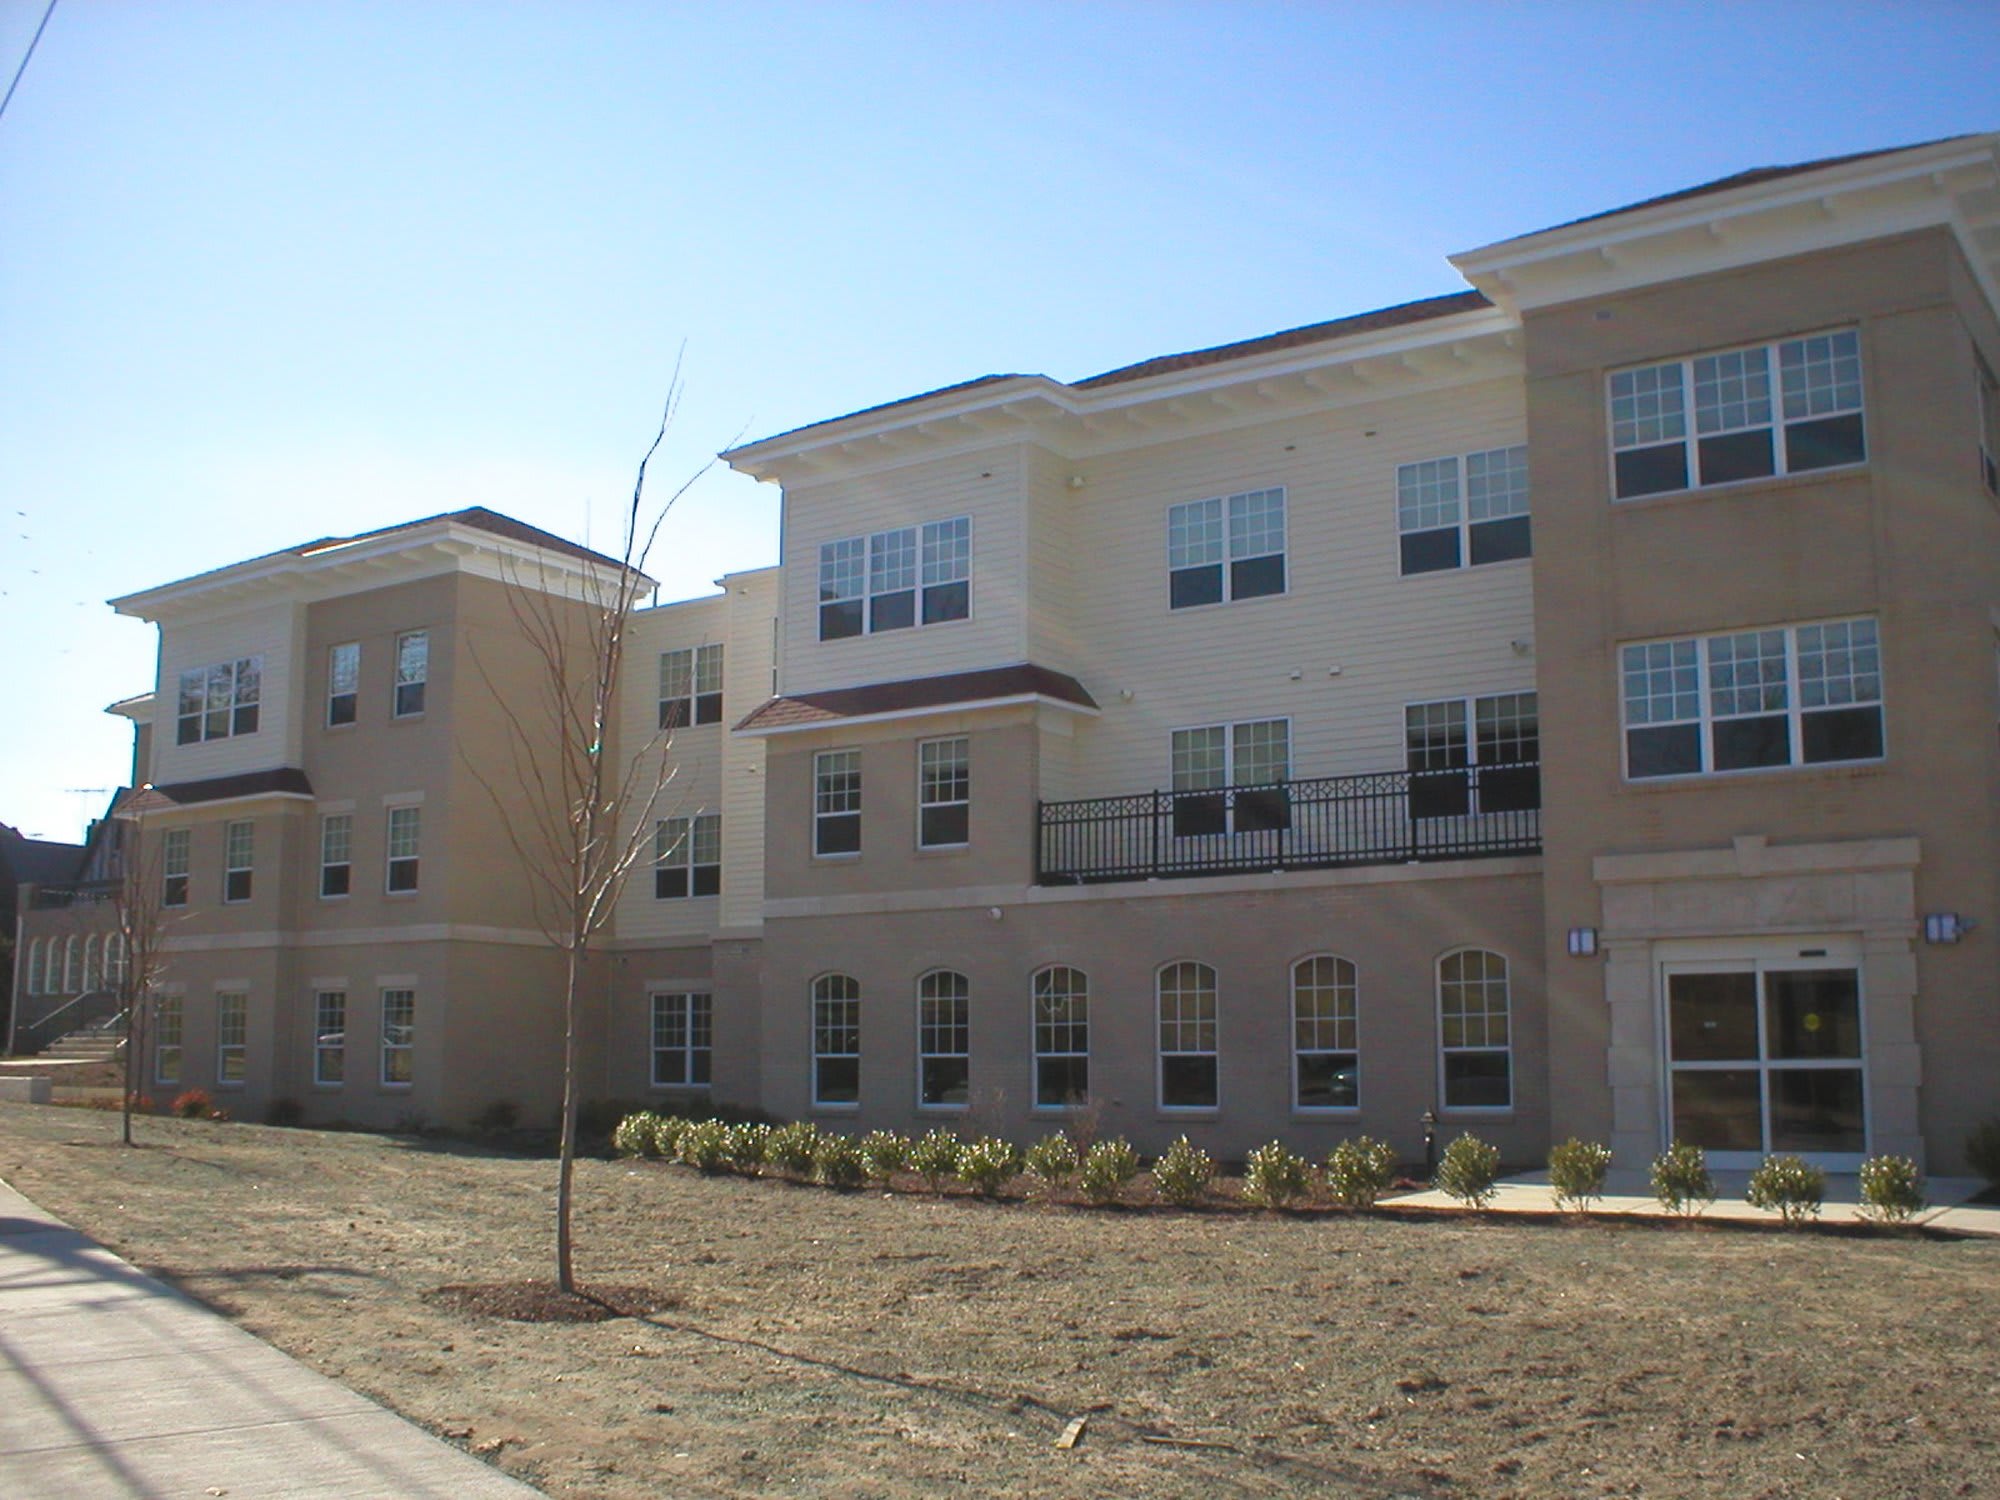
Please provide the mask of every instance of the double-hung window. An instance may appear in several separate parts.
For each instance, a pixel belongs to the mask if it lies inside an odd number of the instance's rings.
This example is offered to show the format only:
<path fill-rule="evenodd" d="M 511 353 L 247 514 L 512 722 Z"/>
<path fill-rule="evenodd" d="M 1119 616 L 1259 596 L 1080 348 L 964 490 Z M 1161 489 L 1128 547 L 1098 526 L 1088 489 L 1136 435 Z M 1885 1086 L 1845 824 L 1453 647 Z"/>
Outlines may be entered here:
<path fill-rule="evenodd" d="M 1516 446 L 1401 465 L 1397 472 L 1397 503 L 1401 572 L 1406 575 L 1526 558 L 1531 554 L 1527 448 Z"/>
<path fill-rule="evenodd" d="M 183 745 L 252 734 L 259 728 L 262 657 L 252 656 L 207 667 L 184 670 L 179 674 L 177 721 L 177 743 Z"/>
<path fill-rule="evenodd" d="M 858 982 L 848 975 L 830 974 L 815 980 L 812 987 L 813 1103 L 817 1106 L 851 1106 L 859 1103 L 860 1015 L 861 992 Z"/>
<path fill-rule="evenodd" d="M 325 1088 L 344 1084 L 345 1069 L 347 997 L 344 991 L 323 990 L 315 994 L 314 1083 Z"/>
<path fill-rule="evenodd" d="M 1534 810 L 1540 807 L 1538 695 L 1528 692 L 1411 704 L 1404 709 L 1410 817 L 1429 818 Z"/>
<path fill-rule="evenodd" d="M 413 892 L 419 888 L 421 827 L 422 810 L 418 805 L 394 806 L 387 810 L 386 871 L 386 890 L 391 893 Z"/>
<path fill-rule="evenodd" d="M 324 898 L 344 897 L 351 893 L 352 814 L 328 814 L 321 819 L 319 895 Z"/>
<path fill-rule="evenodd" d="M 225 848 L 223 898 L 225 902 L 236 903 L 250 901 L 253 891 L 254 821 L 245 819 L 228 822 L 225 826 L 224 842 Z"/>
<path fill-rule="evenodd" d="M 247 995 L 239 991 L 223 991 L 216 994 L 216 1081 L 219 1086 L 237 1087 L 243 1085 L 247 1074 Z"/>
<path fill-rule="evenodd" d="M 1089 990 L 1085 972 L 1064 965 L 1041 969 L 1033 978 L 1034 1108 L 1053 1109 L 1081 1106 L 1089 1094 Z"/>
<path fill-rule="evenodd" d="M 818 752 L 814 758 L 814 855 L 821 856 L 853 854 L 861 851 L 861 758 L 859 749 Z"/>
<path fill-rule="evenodd" d="M 153 1018 L 154 1050 L 153 1080 L 159 1084 L 176 1084 L 181 1080 L 183 1020 L 182 997 L 177 994 L 160 994 L 155 997 Z"/>
<path fill-rule="evenodd" d="M 1196 962 L 1180 962 L 1163 967 L 1157 976 L 1159 1103 L 1162 1109 L 1215 1109 L 1218 1104 L 1217 1003 L 1216 974 L 1210 966 Z"/>
<path fill-rule="evenodd" d="M 1285 593 L 1286 585 L 1286 492 L 1282 487 L 1176 504 L 1168 511 L 1169 607 L 1179 609 Z"/>
<path fill-rule="evenodd" d="M 358 710 L 360 643 L 350 642 L 333 645 L 329 652 L 327 715 L 326 722 L 329 728 L 356 723 Z"/>
<path fill-rule="evenodd" d="M 1284 784 L 1289 778 L 1289 720 L 1275 719 L 1174 730 L 1171 734 L 1172 828 L 1175 838 L 1278 830 L 1290 826 L 1290 805 Z"/>
<path fill-rule="evenodd" d="M 957 737 L 948 739 L 922 742 L 919 746 L 919 810 L 918 844 L 922 848 L 963 846 L 969 842 L 969 738 Z"/>
<path fill-rule="evenodd" d="M 655 899 L 673 899 L 717 895 L 720 890 L 720 814 L 703 814 L 690 817 L 673 817 L 657 821 L 655 849 Z"/>
<path fill-rule="evenodd" d="M 1877 622 L 1863 618 L 1624 646 L 1621 655 L 1627 777 L 1634 779 L 1810 764 L 1881 759 L 1884 752 L 1881 655 Z"/>
<path fill-rule="evenodd" d="M 1860 463 L 1866 459 L 1862 369 L 1857 331 L 1846 329 L 1616 372 L 1609 377 L 1609 397 L 1615 497 L 1622 499 Z"/>
<path fill-rule="evenodd" d="M 658 728 L 666 729 L 719 722 L 722 716 L 723 646 L 719 643 L 666 651 L 659 658 Z"/>
<path fill-rule="evenodd" d="M 711 1081 L 712 1049 L 712 996 L 704 992 L 656 992 L 652 995 L 651 1082 L 655 1088 L 707 1088 Z"/>
<path fill-rule="evenodd" d="M 1446 1109 L 1504 1109 L 1512 1106 L 1508 962 L 1502 955 L 1479 950 L 1463 950 L 1446 955 L 1439 963 L 1439 996 L 1441 1096 Z"/>
<path fill-rule="evenodd" d="M 421 715 L 425 710 L 428 673 L 428 631 L 415 631 L 398 635 L 396 644 L 393 716 L 399 718 Z"/>
<path fill-rule="evenodd" d="M 412 989 L 393 988 L 381 990 L 380 1081 L 384 1086 L 408 1086 L 413 1080 L 413 1059 L 415 1035 L 415 995 Z"/>
<path fill-rule="evenodd" d="M 820 640 L 832 640 L 969 618 L 970 519 L 960 517 L 822 543 L 819 561 Z"/>
<path fill-rule="evenodd" d="M 918 1007 L 919 1057 L 919 1105 L 932 1108 L 964 1108 L 969 1102 L 969 983 L 964 975 L 949 971 L 935 971 L 923 976 L 919 983 Z"/>
<path fill-rule="evenodd" d="M 1301 960 L 1292 966 L 1295 1106 L 1302 1110 L 1358 1108 L 1357 983 L 1355 966 L 1350 960 L 1322 954 Z"/>
<path fill-rule="evenodd" d="M 163 834 L 161 857 L 162 881 L 162 905 L 166 907 L 187 906 L 189 894 L 191 831 L 183 828 L 168 830 Z"/>

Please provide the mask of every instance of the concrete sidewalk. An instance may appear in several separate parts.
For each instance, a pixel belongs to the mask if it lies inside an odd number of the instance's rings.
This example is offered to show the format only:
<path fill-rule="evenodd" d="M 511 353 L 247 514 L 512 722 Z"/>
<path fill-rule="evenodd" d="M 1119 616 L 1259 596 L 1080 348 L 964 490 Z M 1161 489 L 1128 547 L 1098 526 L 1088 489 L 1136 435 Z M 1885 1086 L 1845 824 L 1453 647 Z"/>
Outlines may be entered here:
<path fill-rule="evenodd" d="M 384 1500 L 532 1500 L 536 1491 L 306 1367 L 108 1252 L 0 1182 L 0 1496 L 77 1497 L 380 1497 Z"/>

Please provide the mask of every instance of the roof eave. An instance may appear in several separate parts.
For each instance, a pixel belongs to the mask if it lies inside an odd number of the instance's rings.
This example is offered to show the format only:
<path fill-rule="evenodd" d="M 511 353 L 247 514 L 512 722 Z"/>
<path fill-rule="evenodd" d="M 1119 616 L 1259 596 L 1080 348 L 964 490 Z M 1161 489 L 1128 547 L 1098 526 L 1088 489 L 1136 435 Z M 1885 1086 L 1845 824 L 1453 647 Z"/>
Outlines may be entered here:
<path fill-rule="evenodd" d="M 853 715 L 837 715 L 824 718 L 766 726 L 742 726 L 731 730 L 732 734 L 746 738 L 764 738 L 801 733 L 843 731 L 853 726 L 886 723 L 1026 705 L 1044 706 L 1094 718 L 1102 712 L 1096 707 L 1041 693 L 1023 693 L 973 700 L 925 705 Z"/>

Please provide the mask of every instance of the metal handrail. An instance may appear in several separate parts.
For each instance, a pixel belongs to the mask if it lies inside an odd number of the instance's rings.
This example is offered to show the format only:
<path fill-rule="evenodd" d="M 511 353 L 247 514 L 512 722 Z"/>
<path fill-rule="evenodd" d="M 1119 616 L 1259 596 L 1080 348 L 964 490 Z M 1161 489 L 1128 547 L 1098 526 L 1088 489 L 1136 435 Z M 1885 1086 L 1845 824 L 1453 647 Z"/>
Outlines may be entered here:
<path fill-rule="evenodd" d="M 37 1052 L 48 1042 L 78 1031 L 89 1029 L 102 1029 L 125 1018 L 127 1011 L 119 1002 L 119 992 L 101 988 L 81 992 L 49 1012 L 32 1020 L 23 1020 L 16 1029 L 14 1050 L 21 1055 Z M 45 1028 L 67 1013 L 91 1001 L 101 1001 L 109 999 L 117 1008 L 111 1012 L 58 1032 L 46 1033 Z"/>

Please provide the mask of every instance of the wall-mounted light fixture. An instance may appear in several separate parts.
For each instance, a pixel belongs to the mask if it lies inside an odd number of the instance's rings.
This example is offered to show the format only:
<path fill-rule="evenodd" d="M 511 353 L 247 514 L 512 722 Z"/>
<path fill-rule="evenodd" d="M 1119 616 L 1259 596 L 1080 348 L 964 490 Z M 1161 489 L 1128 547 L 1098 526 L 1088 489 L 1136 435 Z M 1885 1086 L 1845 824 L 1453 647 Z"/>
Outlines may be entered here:
<path fill-rule="evenodd" d="M 1953 912 L 1928 913 L 1924 918 L 1924 938 L 1927 943 L 1942 945 L 1955 944 L 1976 925 L 1972 920 Z"/>
<path fill-rule="evenodd" d="M 1574 957 L 1591 957 L 1596 955 L 1598 947 L 1598 930 L 1592 927 L 1572 927 L 1567 934 L 1567 952 Z"/>

